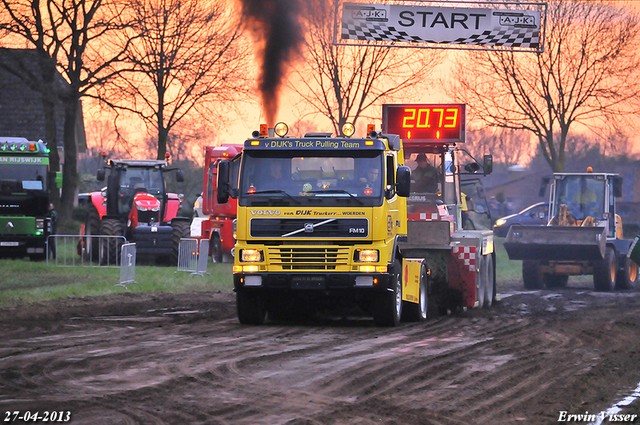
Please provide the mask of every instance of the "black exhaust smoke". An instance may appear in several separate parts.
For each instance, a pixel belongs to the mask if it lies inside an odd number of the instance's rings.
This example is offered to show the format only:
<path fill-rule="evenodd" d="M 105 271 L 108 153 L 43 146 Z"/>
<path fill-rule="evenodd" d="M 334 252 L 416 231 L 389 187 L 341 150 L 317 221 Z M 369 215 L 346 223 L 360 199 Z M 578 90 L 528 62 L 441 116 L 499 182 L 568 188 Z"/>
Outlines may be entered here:
<path fill-rule="evenodd" d="M 279 92 L 286 69 L 303 40 L 301 8 L 300 0 L 241 0 L 242 6 L 242 11 L 248 26 L 253 32 L 254 39 L 259 51 L 261 66 L 259 85 L 265 116 L 269 127 L 273 127 L 278 110 L 279 102 Z"/>

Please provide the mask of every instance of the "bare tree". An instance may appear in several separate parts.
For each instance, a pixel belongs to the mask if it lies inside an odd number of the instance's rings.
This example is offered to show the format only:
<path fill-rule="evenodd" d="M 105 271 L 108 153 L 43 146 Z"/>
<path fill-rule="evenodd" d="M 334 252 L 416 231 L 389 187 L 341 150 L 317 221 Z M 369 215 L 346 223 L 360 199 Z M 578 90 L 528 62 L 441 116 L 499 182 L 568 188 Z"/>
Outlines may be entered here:
<path fill-rule="evenodd" d="M 112 44 L 105 41 L 114 31 L 121 30 L 118 17 L 123 9 L 118 0 L 1 0 L 4 8 L 3 28 L 12 35 L 23 39 L 27 44 L 35 49 L 42 58 L 47 57 L 68 83 L 61 93 L 55 93 L 64 102 L 64 153 L 63 186 L 61 199 L 57 207 L 60 219 L 63 223 L 70 218 L 78 185 L 76 131 L 76 125 L 80 104 L 80 98 L 87 95 L 91 90 L 112 78 L 113 74 L 107 71 L 109 64 L 119 59 L 119 52 L 112 50 Z M 49 81 L 52 70 L 48 64 L 46 68 L 42 68 L 41 78 L 45 83 Z"/>
<path fill-rule="evenodd" d="M 121 68 L 121 76 L 113 87 L 102 94 L 101 100 L 116 108 L 126 110 L 138 116 L 157 133 L 157 159 L 163 159 L 171 141 L 170 132 L 183 118 L 199 113 L 202 119 L 212 120 L 221 117 L 217 105 L 235 100 L 247 93 L 248 65 L 247 45 L 242 40 L 237 21 L 227 2 L 216 0 L 205 2 L 194 0 L 129 0 L 127 22 L 130 18 L 134 23 L 131 29 L 121 35 L 120 44 L 125 45 L 131 38 L 138 38 L 129 44 L 127 55 L 128 66 Z"/>
<path fill-rule="evenodd" d="M 528 161 L 533 155 L 531 133 L 521 130 L 479 128 L 481 129 L 468 130 L 467 141 L 464 146 L 475 158 L 481 158 L 485 154 L 491 154 L 495 163 L 501 163 L 507 166 L 521 164 Z"/>
<path fill-rule="evenodd" d="M 353 124 L 371 107 L 400 94 L 406 95 L 409 89 L 426 91 L 427 86 L 426 81 L 436 65 L 440 63 L 443 57 L 441 52 L 416 49 L 398 49 L 372 46 L 337 46 L 333 44 L 333 25 L 342 0 L 309 0 L 307 4 L 308 28 L 306 42 L 306 53 L 305 66 L 295 69 L 301 83 L 291 87 L 300 96 L 305 106 L 328 118 L 332 122 L 335 134 L 340 134 L 342 125 L 350 120 Z M 379 120 L 379 111 L 375 115 Z"/>
<path fill-rule="evenodd" d="M 562 0 L 549 3 L 547 28 L 544 53 L 530 54 L 507 52 L 474 52 L 456 62 L 452 76 L 452 83 L 448 90 L 451 96 L 470 105 L 473 116 L 490 126 L 526 130 L 533 133 L 546 160 L 554 171 L 563 171 L 565 167 L 566 140 L 571 128 L 583 126 L 606 138 L 611 134 L 619 133 L 622 123 L 637 114 L 637 105 L 640 98 L 640 53 L 637 48 L 640 37 L 640 18 L 629 9 L 598 1 L 578 1 Z"/>

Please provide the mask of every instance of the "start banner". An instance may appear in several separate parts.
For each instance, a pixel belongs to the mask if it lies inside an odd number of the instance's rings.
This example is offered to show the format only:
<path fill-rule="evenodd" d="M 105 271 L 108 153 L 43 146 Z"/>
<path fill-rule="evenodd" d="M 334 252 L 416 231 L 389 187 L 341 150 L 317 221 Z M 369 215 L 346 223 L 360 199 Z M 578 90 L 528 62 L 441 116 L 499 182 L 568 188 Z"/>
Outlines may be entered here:
<path fill-rule="evenodd" d="M 519 50 L 542 51 L 542 35 L 541 10 L 518 9 L 502 9 L 475 7 L 442 7 L 421 5 L 345 3 L 342 10 L 341 40 L 376 41 L 391 44 L 402 42 L 416 45 L 420 44 L 431 44 L 469 46 L 492 48 L 501 47 Z M 542 3 L 527 3 L 528 7 L 534 5 L 541 9 L 545 9 Z"/>

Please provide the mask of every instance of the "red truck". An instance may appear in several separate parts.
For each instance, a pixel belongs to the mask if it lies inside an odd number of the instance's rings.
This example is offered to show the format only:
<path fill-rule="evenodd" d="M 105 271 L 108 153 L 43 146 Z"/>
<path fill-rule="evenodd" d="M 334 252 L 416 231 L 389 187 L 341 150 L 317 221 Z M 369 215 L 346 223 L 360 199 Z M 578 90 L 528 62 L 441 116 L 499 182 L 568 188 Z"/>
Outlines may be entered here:
<path fill-rule="evenodd" d="M 191 238 L 210 241 L 209 253 L 213 262 L 222 262 L 225 255 L 233 255 L 233 250 L 235 243 L 235 221 L 237 213 L 237 203 L 235 199 L 223 204 L 219 204 L 216 197 L 217 191 L 217 181 L 218 165 L 221 160 L 232 159 L 243 150 L 243 144 L 224 144 L 220 146 L 209 146 L 205 148 L 205 157 L 202 202 L 202 209 L 203 217 L 194 217 L 191 226 Z"/>

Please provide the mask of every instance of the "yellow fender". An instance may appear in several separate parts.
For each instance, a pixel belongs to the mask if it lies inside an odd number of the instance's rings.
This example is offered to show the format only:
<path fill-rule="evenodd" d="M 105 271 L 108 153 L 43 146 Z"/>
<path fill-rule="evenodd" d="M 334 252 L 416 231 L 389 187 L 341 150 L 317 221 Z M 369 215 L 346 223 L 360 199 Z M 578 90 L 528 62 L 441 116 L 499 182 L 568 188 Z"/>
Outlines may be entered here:
<path fill-rule="evenodd" d="M 420 289 L 421 269 L 424 259 L 420 258 L 403 258 L 402 263 L 403 288 L 402 293 L 402 300 L 413 303 L 419 303 Z"/>

